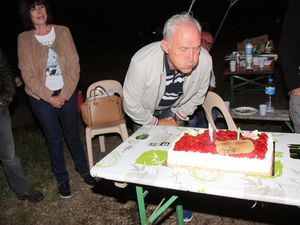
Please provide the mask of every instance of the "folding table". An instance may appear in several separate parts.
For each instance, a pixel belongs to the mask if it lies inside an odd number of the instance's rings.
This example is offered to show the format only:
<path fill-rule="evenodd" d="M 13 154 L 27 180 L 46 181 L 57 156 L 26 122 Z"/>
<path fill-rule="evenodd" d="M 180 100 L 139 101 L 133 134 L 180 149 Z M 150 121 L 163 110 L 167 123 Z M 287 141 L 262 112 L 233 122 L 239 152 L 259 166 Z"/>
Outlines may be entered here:
<path fill-rule="evenodd" d="M 248 85 L 251 84 L 259 88 L 264 88 L 267 82 L 267 77 L 274 74 L 274 61 L 269 65 L 265 65 L 261 70 L 258 65 L 254 65 L 252 70 L 245 70 L 245 67 L 237 65 L 236 70 L 237 71 L 232 72 L 227 66 L 224 71 L 224 75 L 229 76 L 230 76 L 230 97 L 231 105 L 234 106 L 234 99 L 235 91 L 240 88 Z"/>
<path fill-rule="evenodd" d="M 133 134 L 124 142 L 93 166 L 91 170 L 92 176 L 112 180 L 118 182 L 133 183 L 136 187 L 136 191 L 141 225 L 151 224 L 168 207 L 173 203 L 176 205 L 177 219 L 177 223 L 183 225 L 182 214 L 182 205 L 176 200 L 181 197 L 175 194 L 166 201 L 161 203 L 151 216 L 147 216 L 145 206 L 146 196 L 148 192 L 143 190 L 143 186 L 148 186 L 179 191 L 193 192 L 195 194 L 205 194 L 242 199 L 282 204 L 296 206 L 300 206 L 300 184 L 299 180 L 300 168 L 300 134 L 282 133 L 271 133 L 275 144 L 274 176 L 260 176 L 252 174 L 232 173 L 215 170 L 208 170 L 193 168 L 183 168 L 169 167 L 166 165 L 167 153 L 173 142 L 188 128 L 180 127 L 151 126 L 149 127 L 142 127 Z"/>

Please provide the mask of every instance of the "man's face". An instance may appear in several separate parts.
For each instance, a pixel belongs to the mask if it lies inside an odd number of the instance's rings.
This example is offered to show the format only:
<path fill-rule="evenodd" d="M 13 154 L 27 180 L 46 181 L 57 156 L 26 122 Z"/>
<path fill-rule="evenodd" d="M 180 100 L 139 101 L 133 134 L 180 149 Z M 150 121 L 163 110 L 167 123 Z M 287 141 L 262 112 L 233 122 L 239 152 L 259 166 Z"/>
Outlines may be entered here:
<path fill-rule="evenodd" d="M 201 35 L 201 46 L 207 50 L 208 51 L 210 51 L 212 47 L 213 42 L 213 38 L 211 34 L 207 32 L 202 32 Z"/>
<path fill-rule="evenodd" d="M 167 56 L 168 61 L 171 68 L 179 71 L 185 74 L 190 73 L 195 68 L 199 61 L 199 58 L 201 46 L 201 35 L 197 28 L 195 24 L 191 23 L 187 23 L 183 25 L 177 25 L 174 31 L 174 33 L 162 41 L 162 47 Z"/>

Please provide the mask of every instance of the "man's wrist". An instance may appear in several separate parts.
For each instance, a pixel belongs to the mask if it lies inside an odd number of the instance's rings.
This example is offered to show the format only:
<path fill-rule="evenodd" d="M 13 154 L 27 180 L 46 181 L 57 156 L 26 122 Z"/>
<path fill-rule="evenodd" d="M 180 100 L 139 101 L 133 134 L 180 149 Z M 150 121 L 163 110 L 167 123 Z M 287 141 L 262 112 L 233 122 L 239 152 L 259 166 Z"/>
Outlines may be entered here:
<path fill-rule="evenodd" d="M 184 126 L 185 121 L 180 119 L 179 117 L 175 116 L 174 119 L 177 125 L 180 126 Z"/>

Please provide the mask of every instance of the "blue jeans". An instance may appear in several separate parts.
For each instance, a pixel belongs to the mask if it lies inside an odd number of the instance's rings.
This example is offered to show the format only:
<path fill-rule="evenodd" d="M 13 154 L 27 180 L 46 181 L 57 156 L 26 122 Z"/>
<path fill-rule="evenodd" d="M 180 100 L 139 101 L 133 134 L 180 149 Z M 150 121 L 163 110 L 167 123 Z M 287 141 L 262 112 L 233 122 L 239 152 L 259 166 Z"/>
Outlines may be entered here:
<path fill-rule="evenodd" d="M 202 106 L 198 106 L 193 115 L 191 116 L 189 121 L 188 122 L 188 126 L 191 127 L 208 128 L 208 122 L 206 118 L 206 116 L 204 110 Z M 217 117 L 217 111 L 218 110 L 214 109 L 212 111 L 212 116 L 214 120 L 215 121 Z"/>
<path fill-rule="evenodd" d="M 29 95 L 29 100 L 31 107 L 41 126 L 44 132 L 48 145 L 49 156 L 52 169 L 57 181 L 59 184 L 69 182 L 69 178 L 68 173 L 65 167 L 65 163 L 63 149 L 62 134 L 61 127 L 72 156 L 75 163 L 75 167 L 77 171 L 82 176 L 89 173 L 89 169 L 86 158 L 85 154 L 80 137 L 78 128 L 77 111 L 77 103 L 75 91 L 70 99 L 60 108 L 55 108 L 50 104 L 42 99 L 38 100 L 30 96 Z"/>
<path fill-rule="evenodd" d="M 17 196 L 22 196 L 27 193 L 31 189 L 29 184 L 24 175 L 23 170 L 21 163 L 20 158 L 16 156 L 14 142 L 11 125 L 11 120 L 9 111 L 7 107 L 3 108 L 0 108 L 0 160 L 2 164 L 5 176 L 10 187 L 15 192 Z"/>

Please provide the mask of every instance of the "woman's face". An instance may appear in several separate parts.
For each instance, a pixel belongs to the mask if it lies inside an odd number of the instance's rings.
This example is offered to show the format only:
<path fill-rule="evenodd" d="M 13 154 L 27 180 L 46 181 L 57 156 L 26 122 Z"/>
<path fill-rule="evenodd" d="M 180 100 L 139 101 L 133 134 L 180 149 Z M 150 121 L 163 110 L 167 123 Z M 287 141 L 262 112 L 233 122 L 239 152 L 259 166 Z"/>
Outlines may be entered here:
<path fill-rule="evenodd" d="M 45 5 L 41 4 L 35 4 L 35 7 L 30 9 L 31 19 L 35 27 L 41 25 L 45 25 L 47 20 L 47 14 Z"/>

